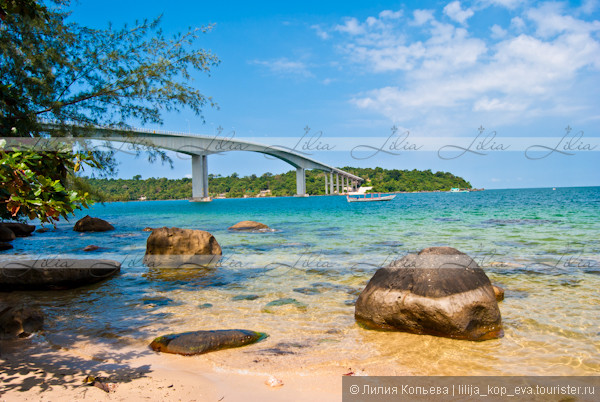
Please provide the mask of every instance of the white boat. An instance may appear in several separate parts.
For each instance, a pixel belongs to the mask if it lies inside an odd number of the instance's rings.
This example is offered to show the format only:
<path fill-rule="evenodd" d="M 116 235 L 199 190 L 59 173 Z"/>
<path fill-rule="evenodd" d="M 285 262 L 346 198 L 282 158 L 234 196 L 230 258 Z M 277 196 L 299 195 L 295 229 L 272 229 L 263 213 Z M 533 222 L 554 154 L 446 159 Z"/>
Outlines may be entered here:
<path fill-rule="evenodd" d="M 450 192 L 469 192 L 469 190 L 465 189 L 455 188 L 451 188 Z"/>
<path fill-rule="evenodd" d="M 395 198 L 396 196 L 395 194 L 382 196 L 381 193 L 367 193 L 369 194 L 365 194 L 361 197 L 362 196 L 353 196 L 347 195 L 347 201 L 350 202 L 362 202 L 385 201 L 389 201 Z M 368 198 L 367 195 L 371 195 Z"/>

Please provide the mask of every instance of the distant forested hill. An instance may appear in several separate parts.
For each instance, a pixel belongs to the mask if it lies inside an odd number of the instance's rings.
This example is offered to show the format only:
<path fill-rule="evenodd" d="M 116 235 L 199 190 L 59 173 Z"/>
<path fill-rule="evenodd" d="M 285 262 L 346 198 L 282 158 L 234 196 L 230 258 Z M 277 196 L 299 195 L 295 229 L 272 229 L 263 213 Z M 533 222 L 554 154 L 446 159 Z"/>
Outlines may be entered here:
<path fill-rule="evenodd" d="M 390 170 L 379 168 L 360 168 L 345 167 L 341 169 L 365 179 L 363 186 L 373 186 L 372 192 L 448 191 L 451 187 L 471 188 L 471 184 L 464 179 L 447 172 L 438 172 L 411 170 Z M 191 198 L 192 186 L 192 180 L 188 178 L 174 180 L 163 178 L 154 178 L 142 179 L 139 175 L 131 179 L 99 179 L 85 178 L 90 187 L 104 195 L 107 201 L 117 201 L 136 200 L 143 196 L 150 200 L 179 199 Z M 266 173 L 260 176 L 253 175 L 244 177 L 240 177 L 235 173 L 230 176 L 209 175 L 209 190 L 212 197 L 222 194 L 229 198 L 233 197 L 254 196 L 258 195 L 261 190 L 270 190 L 272 196 L 290 196 L 296 193 L 296 171 L 290 171 L 283 174 L 276 174 Z M 311 170 L 306 170 L 306 183 L 307 193 L 311 195 L 321 195 L 325 193 L 325 183 L 324 172 Z"/>

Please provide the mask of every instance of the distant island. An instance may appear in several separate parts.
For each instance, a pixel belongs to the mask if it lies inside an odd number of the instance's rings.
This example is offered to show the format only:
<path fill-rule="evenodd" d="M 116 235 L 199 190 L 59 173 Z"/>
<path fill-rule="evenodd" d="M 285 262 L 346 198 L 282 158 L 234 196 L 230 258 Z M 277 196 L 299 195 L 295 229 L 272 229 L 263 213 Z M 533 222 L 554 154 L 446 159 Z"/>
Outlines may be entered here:
<path fill-rule="evenodd" d="M 439 172 L 412 170 L 404 170 L 376 168 L 361 168 L 343 167 L 342 170 L 366 179 L 362 186 L 372 188 L 369 192 L 409 192 L 432 191 L 448 191 L 452 188 L 472 189 L 471 184 L 463 178 L 447 172 Z M 192 192 L 192 178 L 173 179 L 159 178 L 142 179 L 139 174 L 130 179 L 83 178 L 99 199 L 107 201 L 156 200 L 182 199 L 191 198 Z M 254 175 L 242 177 L 235 173 L 229 176 L 224 176 L 209 174 L 209 184 L 210 196 L 214 198 L 229 198 L 281 196 L 293 196 L 296 191 L 296 171 L 290 171 L 282 174 L 266 173 L 260 176 Z M 311 170 L 306 172 L 306 190 L 309 195 L 325 195 L 325 172 Z"/>

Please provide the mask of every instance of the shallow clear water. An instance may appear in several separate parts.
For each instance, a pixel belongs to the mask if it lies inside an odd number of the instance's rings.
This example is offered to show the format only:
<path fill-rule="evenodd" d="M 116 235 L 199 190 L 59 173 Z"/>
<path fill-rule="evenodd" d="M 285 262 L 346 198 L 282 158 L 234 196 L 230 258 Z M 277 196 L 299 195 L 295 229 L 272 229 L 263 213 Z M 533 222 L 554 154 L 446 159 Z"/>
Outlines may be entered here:
<path fill-rule="evenodd" d="M 216 200 L 210 203 L 192 203 L 185 201 L 110 203 L 79 212 L 77 219 L 87 214 L 109 220 L 117 230 L 104 233 L 76 233 L 71 230 L 74 221 L 59 224 L 57 230 L 14 241 L 15 249 L 0 255 L 4 259 L 48 257 L 105 258 L 122 261 L 121 275 L 86 289 L 50 292 L 15 292 L 3 296 L 37 302 L 47 315 L 46 333 L 61 333 L 145 345 L 154 337 L 169 332 L 206 329 L 243 328 L 267 332 L 271 336 L 265 341 L 237 351 L 224 351 L 218 364 L 231 368 L 247 368 L 253 364 L 313 367 L 333 365 L 364 368 L 369 372 L 385 374 L 446 375 L 524 375 L 528 374 L 579 375 L 600 373 L 600 187 L 578 188 L 498 190 L 468 193 L 400 194 L 388 203 L 347 203 L 344 197 L 324 197 Z M 369 331 L 355 325 L 353 303 L 376 269 L 409 252 L 440 245 L 452 246 L 472 256 L 485 270 L 492 282 L 506 288 L 506 298 L 500 305 L 506 335 L 501 339 L 482 342 L 461 341 L 402 333 Z M 223 258 L 215 269 L 150 269 L 141 263 L 149 233 L 141 230 L 149 225 L 201 229 L 212 233 L 223 248 Z M 272 233 L 231 233 L 226 228 L 242 220 L 257 220 L 278 230 Z M 90 243 L 102 247 L 99 251 L 86 253 L 81 250 Z"/>

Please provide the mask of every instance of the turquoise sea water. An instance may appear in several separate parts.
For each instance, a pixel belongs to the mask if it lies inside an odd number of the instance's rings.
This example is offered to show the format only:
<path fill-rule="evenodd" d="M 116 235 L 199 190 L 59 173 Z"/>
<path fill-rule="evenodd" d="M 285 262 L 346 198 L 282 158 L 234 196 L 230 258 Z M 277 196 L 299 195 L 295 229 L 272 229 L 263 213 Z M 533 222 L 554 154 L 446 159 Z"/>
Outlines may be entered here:
<path fill-rule="evenodd" d="M 117 230 L 103 233 L 78 233 L 71 231 L 74 221 L 59 223 L 57 230 L 14 241 L 14 249 L 1 255 L 3 259 L 63 257 L 115 259 L 123 263 L 120 275 L 90 288 L 52 292 L 14 292 L 6 296 L 37 302 L 47 315 L 46 331 L 145 346 L 153 337 L 169 332 L 205 329 L 243 328 L 267 332 L 271 336 L 265 341 L 244 349 L 243 353 L 224 352 L 220 365 L 234 369 L 247 368 L 253 364 L 322 367 L 333 365 L 364 368 L 368 372 L 387 374 L 517 375 L 534 374 L 565 375 L 600 374 L 600 187 L 576 188 L 500 190 L 466 193 L 400 194 L 391 202 L 369 203 L 349 203 L 341 196 L 294 198 L 215 200 L 210 203 L 167 201 L 109 203 L 78 212 L 77 219 L 87 214 L 109 220 Z M 505 331 L 505 338 L 483 342 L 470 342 L 400 333 L 369 331 L 355 325 L 353 303 L 376 269 L 410 252 L 441 245 L 455 247 L 471 256 L 482 266 L 492 281 L 506 289 L 506 300 L 500 303 Z M 223 249 L 223 258 L 216 268 L 168 270 L 145 267 L 142 263 L 148 233 L 141 230 L 147 226 L 201 229 L 214 234 Z M 227 228 L 242 220 L 258 220 L 277 230 L 270 233 L 230 233 Z M 101 247 L 98 251 L 86 253 L 81 250 L 92 243 Z"/>

